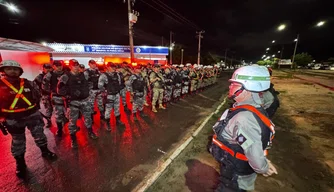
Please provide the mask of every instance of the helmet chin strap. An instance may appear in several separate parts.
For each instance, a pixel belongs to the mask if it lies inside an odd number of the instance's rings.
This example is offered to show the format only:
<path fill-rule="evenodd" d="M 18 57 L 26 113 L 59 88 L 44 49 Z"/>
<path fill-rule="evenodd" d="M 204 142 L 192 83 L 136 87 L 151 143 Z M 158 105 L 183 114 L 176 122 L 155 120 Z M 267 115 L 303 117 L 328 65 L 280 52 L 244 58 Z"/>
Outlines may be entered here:
<path fill-rule="evenodd" d="M 234 93 L 231 98 L 232 99 L 233 99 L 240 95 L 244 90 L 244 88 L 242 87 Z"/>

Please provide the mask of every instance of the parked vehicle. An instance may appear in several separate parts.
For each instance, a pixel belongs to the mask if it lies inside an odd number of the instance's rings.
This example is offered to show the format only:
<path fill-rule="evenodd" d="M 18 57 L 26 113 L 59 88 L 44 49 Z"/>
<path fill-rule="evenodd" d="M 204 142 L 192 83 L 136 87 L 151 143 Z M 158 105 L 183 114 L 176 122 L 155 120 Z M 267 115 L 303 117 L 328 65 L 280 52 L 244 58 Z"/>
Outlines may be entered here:
<path fill-rule="evenodd" d="M 315 64 L 312 68 L 312 69 L 319 70 L 321 68 L 322 64 L 319 63 Z"/>

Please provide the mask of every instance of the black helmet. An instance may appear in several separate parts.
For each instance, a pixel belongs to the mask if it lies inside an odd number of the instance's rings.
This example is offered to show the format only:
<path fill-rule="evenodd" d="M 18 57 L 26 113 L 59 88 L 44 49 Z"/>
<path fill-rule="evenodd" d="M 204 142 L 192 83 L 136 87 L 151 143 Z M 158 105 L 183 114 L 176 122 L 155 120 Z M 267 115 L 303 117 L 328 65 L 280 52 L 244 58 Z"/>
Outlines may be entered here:
<path fill-rule="evenodd" d="M 107 65 L 107 67 L 116 68 L 118 66 L 112 62 L 108 62 Z"/>
<path fill-rule="evenodd" d="M 79 66 L 80 65 L 78 61 L 76 59 L 72 59 L 70 60 L 69 61 L 69 66 Z"/>
<path fill-rule="evenodd" d="M 52 68 L 52 65 L 48 63 L 44 63 L 46 64 L 43 64 L 43 68 L 48 69 Z"/>

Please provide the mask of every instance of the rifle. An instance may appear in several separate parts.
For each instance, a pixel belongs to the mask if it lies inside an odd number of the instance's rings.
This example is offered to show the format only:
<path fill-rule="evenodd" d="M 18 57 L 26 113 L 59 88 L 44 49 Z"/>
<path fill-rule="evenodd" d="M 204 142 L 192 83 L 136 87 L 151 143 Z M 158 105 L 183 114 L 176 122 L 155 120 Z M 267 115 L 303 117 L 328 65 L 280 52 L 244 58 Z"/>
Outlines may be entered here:
<path fill-rule="evenodd" d="M 7 126 L 5 125 L 7 125 L 5 121 L 4 122 L 0 122 L 0 127 L 1 131 L 3 134 L 4 135 L 8 135 L 7 128 L 6 130 Z"/>

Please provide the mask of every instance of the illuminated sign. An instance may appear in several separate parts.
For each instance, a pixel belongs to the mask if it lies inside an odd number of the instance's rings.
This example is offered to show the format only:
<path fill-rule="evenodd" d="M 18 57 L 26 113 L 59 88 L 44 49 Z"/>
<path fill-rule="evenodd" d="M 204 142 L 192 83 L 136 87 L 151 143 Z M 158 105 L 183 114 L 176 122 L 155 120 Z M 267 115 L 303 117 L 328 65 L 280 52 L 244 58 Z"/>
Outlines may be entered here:
<path fill-rule="evenodd" d="M 70 44 L 52 43 L 48 43 L 47 46 L 55 50 L 54 52 L 76 53 L 89 53 L 110 54 L 117 54 L 130 53 L 130 47 L 128 46 L 114 45 L 94 45 L 74 44 Z M 144 46 L 135 46 L 134 49 L 134 53 L 137 54 L 144 54 L 148 55 L 152 54 L 161 55 L 168 55 L 169 52 L 168 47 L 164 47 Z"/>

